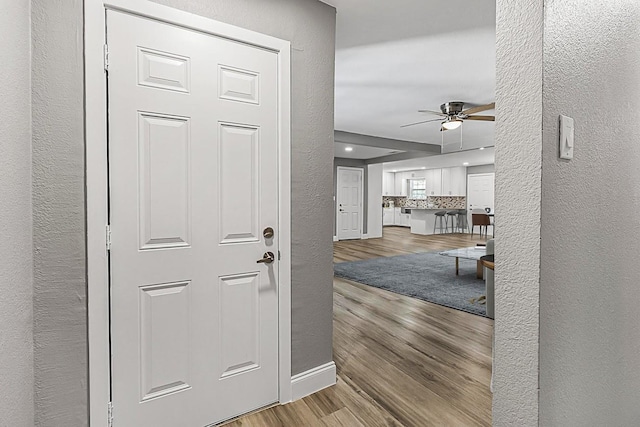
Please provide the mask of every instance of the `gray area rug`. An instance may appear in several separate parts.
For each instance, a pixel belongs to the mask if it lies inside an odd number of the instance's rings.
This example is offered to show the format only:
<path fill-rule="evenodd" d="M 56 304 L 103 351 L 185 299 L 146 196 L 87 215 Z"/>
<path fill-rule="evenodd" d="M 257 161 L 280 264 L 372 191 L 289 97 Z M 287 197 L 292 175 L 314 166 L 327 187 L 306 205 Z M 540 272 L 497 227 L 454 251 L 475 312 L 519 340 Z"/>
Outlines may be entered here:
<path fill-rule="evenodd" d="M 345 262 L 334 264 L 334 272 L 335 276 L 416 298 L 459 310 L 482 316 L 487 316 L 485 306 L 478 303 L 473 303 L 469 300 L 477 298 L 485 293 L 485 284 L 483 280 L 476 278 L 476 260 L 459 259 L 459 276 L 455 276 L 455 258 L 443 256 L 436 253 L 420 253 L 390 257 L 385 257 L 359 261 Z"/>

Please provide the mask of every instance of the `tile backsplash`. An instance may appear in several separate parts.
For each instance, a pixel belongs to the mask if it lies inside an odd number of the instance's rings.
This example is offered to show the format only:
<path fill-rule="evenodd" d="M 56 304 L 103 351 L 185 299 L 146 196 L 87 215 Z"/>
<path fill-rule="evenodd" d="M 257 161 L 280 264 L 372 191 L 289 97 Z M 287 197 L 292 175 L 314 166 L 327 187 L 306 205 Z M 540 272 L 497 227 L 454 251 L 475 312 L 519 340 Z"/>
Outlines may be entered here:
<path fill-rule="evenodd" d="M 436 209 L 440 208 L 445 209 L 466 209 L 466 197 L 462 196 L 430 196 L 426 199 L 410 199 L 406 197 L 399 197 L 383 196 L 383 206 L 388 208 L 389 202 L 393 201 L 395 207 L 405 207 L 428 208 L 432 207 Z"/>

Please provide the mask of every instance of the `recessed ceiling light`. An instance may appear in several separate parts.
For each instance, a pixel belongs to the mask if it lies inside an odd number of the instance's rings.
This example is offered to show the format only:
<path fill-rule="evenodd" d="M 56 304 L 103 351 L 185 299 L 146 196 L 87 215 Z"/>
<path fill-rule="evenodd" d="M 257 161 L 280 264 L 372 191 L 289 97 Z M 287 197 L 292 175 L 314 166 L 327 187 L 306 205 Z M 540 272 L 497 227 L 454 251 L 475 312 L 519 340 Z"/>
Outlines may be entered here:
<path fill-rule="evenodd" d="M 349 152 L 353 151 L 353 147 L 345 147 L 345 151 Z"/>
<path fill-rule="evenodd" d="M 465 162 L 464 161 L 463 166 L 468 166 L 469 164 L 469 162 Z"/>
<path fill-rule="evenodd" d="M 479 150 L 483 150 L 486 148 L 484 147 L 480 147 Z"/>

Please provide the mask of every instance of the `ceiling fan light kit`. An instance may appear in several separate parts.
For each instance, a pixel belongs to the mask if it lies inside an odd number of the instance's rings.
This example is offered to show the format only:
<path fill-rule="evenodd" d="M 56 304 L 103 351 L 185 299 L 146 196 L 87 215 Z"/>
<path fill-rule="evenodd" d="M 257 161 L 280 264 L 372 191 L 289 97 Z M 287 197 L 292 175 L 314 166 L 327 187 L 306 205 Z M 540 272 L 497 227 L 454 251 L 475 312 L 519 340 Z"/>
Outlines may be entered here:
<path fill-rule="evenodd" d="M 430 122 L 441 121 L 441 131 L 456 129 L 466 120 L 491 121 L 495 121 L 495 116 L 479 115 L 472 114 L 494 109 L 495 103 L 480 105 L 456 101 L 443 103 L 440 107 L 441 112 L 426 110 L 419 110 L 420 113 L 424 113 L 441 116 L 439 118 L 422 121 L 401 126 L 402 127 L 407 127 Z M 464 105 L 476 105 L 464 110 Z"/>
<path fill-rule="evenodd" d="M 455 118 L 448 118 L 442 123 L 441 127 L 441 131 L 449 130 L 453 130 L 456 129 L 461 126 L 463 121 L 461 119 Z"/>

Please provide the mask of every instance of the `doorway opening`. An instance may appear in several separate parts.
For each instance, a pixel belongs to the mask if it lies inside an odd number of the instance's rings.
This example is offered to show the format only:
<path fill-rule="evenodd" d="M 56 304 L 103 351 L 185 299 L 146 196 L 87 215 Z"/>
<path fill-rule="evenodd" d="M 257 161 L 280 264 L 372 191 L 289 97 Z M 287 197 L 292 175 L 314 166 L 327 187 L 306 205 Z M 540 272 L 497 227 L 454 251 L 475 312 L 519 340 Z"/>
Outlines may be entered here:
<path fill-rule="evenodd" d="M 356 352 L 362 363 L 380 366 L 401 375 L 413 376 L 412 385 L 435 399 L 410 410 L 412 419 L 397 419 L 401 423 L 432 422 L 436 424 L 491 425 L 492 399 L 492 344 L 494 308 L 493 237 L 499 227 L 494 216 L 496 57 L 496 3 L 492 0 L 442 8 L 435 2 L 405 2 L 400 9 L 375 1 L 363 12 L 346 1 L 334 0 L 338 13 L 337 30 L 334 168 L 360 168 L 364 171 L 364 224 L 362 237 L 344 238 L 337 220 L 334 241 L 334 346 L 339 377 L 348 376 L 354 385 L 376 395 L 380 402 L 402 394 L 402 381 L 374 391 L 363 368 L 354 366 L 352 355 Z M 438 415 L 428 412 L 439 398 L 457 396 Z M 340 216 L 340 180 L 335 178 L 336 218 Z M 462 46 L 452 50 L 449 43 Z"/>

